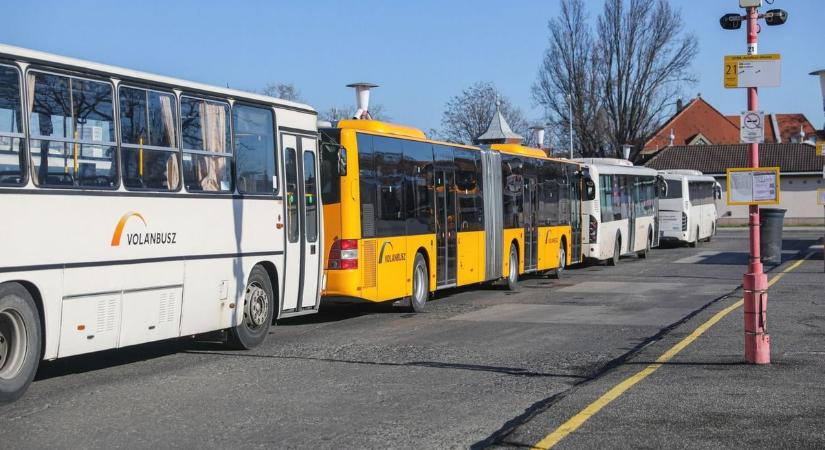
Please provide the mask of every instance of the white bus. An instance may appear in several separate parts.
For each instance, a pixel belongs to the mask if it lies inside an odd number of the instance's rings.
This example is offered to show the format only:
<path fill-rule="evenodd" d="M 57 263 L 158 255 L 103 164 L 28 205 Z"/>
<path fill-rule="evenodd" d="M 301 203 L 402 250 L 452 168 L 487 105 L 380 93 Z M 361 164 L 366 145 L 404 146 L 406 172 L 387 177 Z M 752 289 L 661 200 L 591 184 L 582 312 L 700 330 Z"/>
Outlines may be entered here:
<path fill-rule="evenodd" d="M 577 160 L 586 164 L 586 199 L 583 203 L 582 212 L 582 224 L 588 228 L 584 234 L 584 256 L 590 259 L 607 260 L 609 265 L 616 265 L 622 255 L 636 254 L 644 259 L 652 247 L 658 246 L 657 213 L 657 192 L 661 190 L 662 182 L 655 170 L 636 166 L 626 160 L 606 158 L 584 158 Z"/>
<path fill-rule="evenodd" d="M 659 203 L 660 237 L 662 241 L 671 241 L 687 243 L 693 248 L 702 240 L 710 241 L 716 232 L 717 216 L 716 200 L 721 198 L 721 187 L 713 177 L 704 175 L 700 171 L 690 170 L 673 170 L 669 171 L 659 171 L 667 184 L 667 193 L 661 198 Z"/>
<path fill-rule="evenodd" d="M 26 390 L 40 361 L 218 330 L 228 330 L 228 342 L 237 348 L 249 348 L 262 343 L 274 318 L 317 312 L 321 283 L 322 210 L 319 206 L 316 111 L 303 104 L 0 45 L 0 208 L 3 226 L 0 235 L 0 403 L 14 400 Z"/>

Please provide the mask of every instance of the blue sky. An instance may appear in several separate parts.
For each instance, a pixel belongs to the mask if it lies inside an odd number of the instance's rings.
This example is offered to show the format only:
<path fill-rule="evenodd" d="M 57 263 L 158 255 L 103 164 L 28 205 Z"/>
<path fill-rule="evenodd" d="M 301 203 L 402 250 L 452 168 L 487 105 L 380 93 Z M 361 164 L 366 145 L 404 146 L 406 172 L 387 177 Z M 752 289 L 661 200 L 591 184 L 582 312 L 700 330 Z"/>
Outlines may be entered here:
<path fill-rule="evenodd" d="M 542 112 L 532 106 L 530 90 L 548 40 L 547 21 L 558 13 L 559 0 L 492 1 L 486 0 L 349 1 L 189 1 L 145 1 L 13 1 L 4 5 L 0 42 L 64 55 L 233 88 L 256 89 L 273 80 L 297 84 L 305 101 L 319 109 L 353 103 L 354 94 L 343 86 L 353 81 L 370 81 L 382 85 L 374 94 L 374 101 L 382 104 L 395 121 L 426 129 L 439 127 L 444 102 L 475 81 L 491 81 L 533 120 Z M 769 112 L 803 112 L 818 128 L 825 122 L 818 82 L 807 73 L 825 67 L 825 45 L 821 33 L 825 0 L 775 0 L 773 6 L 789 11 L 789 22 L 782 27 L 762 27 L 760 53 L 782 52 L 782 87 L 761 90 L 760 107 Z M 745 91 L 722 88 L 722 55 L 745 52 L 745 31 L 722 31 L 717 22 L 723 13 L 740 11 L 736 0 L 671 0 L 683 13 L 687 29 L 698 35 L 700 50 L 694 66 L 700 82 L 684 90 L 685 100 L 699 93 L 724 113 L 733 115 L 744 109 Z M 603 2 L 590 0 L 594 19 Z"/>

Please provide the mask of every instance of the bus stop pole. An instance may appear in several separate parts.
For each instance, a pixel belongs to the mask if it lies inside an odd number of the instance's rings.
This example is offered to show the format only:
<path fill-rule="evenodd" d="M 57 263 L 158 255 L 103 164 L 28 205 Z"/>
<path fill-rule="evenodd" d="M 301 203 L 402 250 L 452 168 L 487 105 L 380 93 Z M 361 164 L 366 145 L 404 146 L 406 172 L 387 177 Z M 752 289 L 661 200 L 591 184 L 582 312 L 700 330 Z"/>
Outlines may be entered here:
<path fill-rule="evenodd" d="M 745 356 L 747 362 L 753 364 L 770 364 L 770 338 L 766 330 L 768 290 L 767 277 L 763 270 L 760 252 L 760 213 L 758 205 L 749 205 L 749 231 L 750 251 L 748 268 L 743 280 L 744 294 L 744 322 Z M 758 54 L 758 25 L 758 15 L 757 8 L 751 6 L 747 11 L 747 40 L 748 54 Z M 758 91 L 754 86 L 747 89 L 749 111 L 756 111 L 758 107 Z M 759 145 L 753 142 L 749 145 L 750 155 L 750 167 L 759 168 Z"/>

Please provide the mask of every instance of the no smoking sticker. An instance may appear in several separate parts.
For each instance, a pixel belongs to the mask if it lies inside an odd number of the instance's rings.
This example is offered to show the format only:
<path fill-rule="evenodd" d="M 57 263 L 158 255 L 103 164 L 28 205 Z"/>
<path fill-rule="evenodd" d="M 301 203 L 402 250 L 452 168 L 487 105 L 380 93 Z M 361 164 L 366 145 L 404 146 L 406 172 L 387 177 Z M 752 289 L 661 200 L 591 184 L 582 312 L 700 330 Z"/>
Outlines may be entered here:
<path fill-rule="evenodd" d="M 740 143 L 764 143 L 764 111 L 747 111 L 740 114 Z"/>

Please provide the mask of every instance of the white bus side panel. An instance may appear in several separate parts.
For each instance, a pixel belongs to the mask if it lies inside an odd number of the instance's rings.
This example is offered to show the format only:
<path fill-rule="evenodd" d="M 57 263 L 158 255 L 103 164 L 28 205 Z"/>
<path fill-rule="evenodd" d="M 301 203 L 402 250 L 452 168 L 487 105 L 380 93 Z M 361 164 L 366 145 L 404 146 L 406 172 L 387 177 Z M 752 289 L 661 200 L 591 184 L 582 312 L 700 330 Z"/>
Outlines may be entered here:
<path fill-rule="evenodd" d="M 634 239 L 635 241 L 633 251 L 641 251 L 645 249 L 653 231 L 654 227 L 654 216 L 645 216 L 636 218 L 635 223 L 635 234 Z"/>
<path fill-rule="evenodd" d="M 230 327 L 237 324 L 242 311 L 243 289 L 254 264 L 267 261 L 279 274 L 283 274 L 283 230 L 277 228 L 277 216 L 282 214 L 281 203 L 271 198 L 241 200 L 230 196 L 200 197 L 98 193 L 86 195 L 39 191 L 35 194 L 3 194 L 4 226 L 13 232 L 0 234 L 0 282 L 16 280 L 27 282 L 34 286 L 43 298 L 46 359 Z"/>

